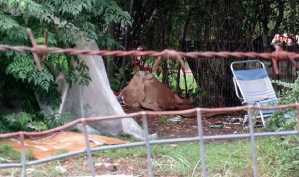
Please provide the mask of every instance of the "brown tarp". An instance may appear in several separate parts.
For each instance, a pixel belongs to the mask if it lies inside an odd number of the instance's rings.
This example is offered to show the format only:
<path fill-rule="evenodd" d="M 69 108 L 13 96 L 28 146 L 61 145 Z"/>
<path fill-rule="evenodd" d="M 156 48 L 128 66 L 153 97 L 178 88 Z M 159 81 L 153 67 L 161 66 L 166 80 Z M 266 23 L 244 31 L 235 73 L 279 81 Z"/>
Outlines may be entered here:
<path fill-rule="evenodd" d="M 31 154 L 35 159 L 43 159 L 52 156 L 62 154 L 60 153 L 75 152 L 85 150 L 86 146 L 85 143 L 84 134 L 80 133 L 73 132 L 67 131 L 69 132 L 59 132 L 55 134 L 50 136 L 37 139 L 26 139 L 24 142 L 26 148 Z M 104 136 L 94 135 L 89 135 L 88 137 L 90 142 L 90 146 L 93 147 L 102 145 L 107 144 L 107 145 L 122 144 L 127 143 L 127 142 L 116 138 L 112 138 Z M 1 144 L 7 144 L 11 146 L 18 151 L 21 151 L 21 142 L 17 139 L 10 139 L 1 141 Z"/>
<path fill-rule="evenodd" d="M 154 75 L 148 72 L 142 71 L 138 71 L 133 77 L 126 87 L 120 92 L 120 96 L 122 96 L 125 104 L 130 107 L 137 108 L 142 108 L 156 111 L 165 110 L 170 110 L 187 109 L 193 107 L 190 101 L 181 98 L 158 80 L 156 79 Z"/>

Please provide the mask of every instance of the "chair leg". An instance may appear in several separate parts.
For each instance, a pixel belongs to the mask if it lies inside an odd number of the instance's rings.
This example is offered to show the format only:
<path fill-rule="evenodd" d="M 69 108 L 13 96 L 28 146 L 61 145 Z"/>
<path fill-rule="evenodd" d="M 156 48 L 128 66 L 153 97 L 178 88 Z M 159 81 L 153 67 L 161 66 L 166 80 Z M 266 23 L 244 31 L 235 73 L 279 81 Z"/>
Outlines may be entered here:
<path fill-rule="evenodd" d="M 264 128 L 266 126 L 264 116 L 261 110 L 260 112 L 259 110 L 261 118 L 263 126 Z"/>
<path fill-rule="evenodd" d="M 244 115 L 243 126 L 244 127 L 246 127 L 246 123 L 248 120 L 248 115 Z"/>

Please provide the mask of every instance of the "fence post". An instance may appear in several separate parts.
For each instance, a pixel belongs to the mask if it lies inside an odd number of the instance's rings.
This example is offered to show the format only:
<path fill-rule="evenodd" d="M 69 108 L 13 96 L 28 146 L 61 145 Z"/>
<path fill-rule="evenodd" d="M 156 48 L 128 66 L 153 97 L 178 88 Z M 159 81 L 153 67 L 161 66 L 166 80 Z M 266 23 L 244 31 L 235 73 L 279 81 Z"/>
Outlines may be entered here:
<path fill-rule="evenodd" d="M 253 167 L 252 166 L 253 173 L 253 177 L 258 177 L 257 172 L 257 154 L 255 137 L 254 133 L 254 129 L 253 120 L 252 120 L 254 116 L 253 115 L 253 111 L 254 111 L 251 105 L 250 107 L 249 105 L 248 110 L 249 127 L 250 135 L 250 146 L 252 159 L 252 163 Z"/>
<path fill-rule="evenodd" d="M 296 128 L 298 132 L 299 130 L 299 104 L 297 102 L 296 106 L 297 114 L 297 128 Z"/>
<path fill-rule="evenodd" d="M 83 118 L 81 122 L 82 122 L 83 128 L 84 137 L 85 141 L 86 148 L 87 158 L 87 162 L 91 172 L 92 176 L 93 177 L 97 176 L 96 175 L 96 173 L 94 163 L 91 152 L 90 144 L 87 131 L 85 118 Z"/>
<path fill-rule="evenodd" d="M 204 142 L 203 135 L 202 117 L 202 112 L 200 108 L 197 108 L 196 110 L 197 116 L 198 132 L 199 141 L 200 149 L 200 157 L 202 172 L 202 176 L 204 177 L 208 177 L 208 172 L 206 164 L 206 160 L 205 155 L 206 155 Z"/>
<path fill-rule="evenodd" d="M 151 148 L 149 137 L 148 124 L 147 117 L 145 112 L 142 112 L 142 120 L 144 131 L 144 139 L 146 147 L 147 157 L 147 162 L 148 176 L 150 177 L 154 177 L 152 161 L 152 157 Z"/>
<path fill-rule="evenodd" d="M 20 137 L 21 147 L 21 163 L 22 167 L 21 172 L 21 177 L 25 177 L 27 176 L 26 169 L 26 150 L 24 140 L 24 133 L 22 132 L 21 131 L 20 135 L 19 139 Z"/>

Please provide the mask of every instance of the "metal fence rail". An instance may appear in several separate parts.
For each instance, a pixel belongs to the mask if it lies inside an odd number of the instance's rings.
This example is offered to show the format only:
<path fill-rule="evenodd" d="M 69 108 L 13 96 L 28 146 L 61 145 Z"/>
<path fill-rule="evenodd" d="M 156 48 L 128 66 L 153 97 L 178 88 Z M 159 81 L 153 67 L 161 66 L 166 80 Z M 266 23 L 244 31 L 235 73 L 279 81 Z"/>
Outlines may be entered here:
<path fill-rule="evenodd" d="M 147 161 L 148 177 L 154 177 L 154 172 L 152 162 L 152 153 L 151 146 L 158 144 L 165 144 L 185 142 L 198 142 L 200 147 L 200 151 L 201 173 L 203 177 L 208 177 L 208 169 L 206 163 L 205 141 L 210 140 L 222 140 L 245 139 L 250 139 L 250 146 L 252 162 L 253 163 L 252 168 L 253 176 L 258 177 L 256 146 L 256 138 L 259 137 L 288 136 L 295 135 L 299 135 L 299 131 L 295 130 L 276 132 L 254 132 L 254 126 L 253 119 L 255 118 L 254 111 L 264 109 L 275 109 L 279 110 L 292 109 L 297 109 L 297 118 L 299 119 L 299 104 L 290 104 L 288 105 L 281 105 L 268 107 L 246 106 L 222 108 L 197 108 L 181 111 L 144 112 L 134 113 L 123 115 L 99 117 L 83 118 L 79 119 L 57 128 L 41 132 L 19 132 L 0 134 L 0 139 L 5 138 L 18 137 L 22 146 L 20 163 L 6 163 L 0 164 L 0 169 L 11 168 L 21 168 L 21 176 L 26 177 L 26 169 L 28 166 L 32 166 L 56 160 L 60 160 L 71 157 L 77 156 L 85 153 L 87 156 L 86 160 L 92 176 L 96 176 L 94 161 L 92 157 L 92 153 L 105 150 L 142 146 L 146 147 Z M 83 131 L 85 138 L 85 143 L 86 147 L 84 151 L 68 153 L 63 154 L 40 160 L 27 161 L 26 157 L 26 148 L 24 144 L 24 138 L 29 137 L 29 138 L 50 135 L 56 132 L 65 130 L 78 124 L 82 124 L 84 128 Z M 143 142 L 136 142 L 118 145 L 107 145 L 95 148 L 91 148 L 88 138 L 88 134 L 86 130 L 86 125 L 93 122 L 105 120 L 122 119 L 120 118 L 135 117 L 142 118 L 145 138 Z M 188 114 L 195 113 L 197 118 L 198 130 L 198 136 L 194 137 L 179 138 L 152 140 L 149 139 L 148 126 L 147 122 L 149 115 L 167 115 Z M 242 111 L 246 110 L 248 112 L 249 120 L 249 133 L 206 136 L 203 135 L 202 117 L 203 113 L 213 112 L 220 113 L 224 113 Z M 299 127 L 299 121 L 298 122 L 298 129 Z"/>

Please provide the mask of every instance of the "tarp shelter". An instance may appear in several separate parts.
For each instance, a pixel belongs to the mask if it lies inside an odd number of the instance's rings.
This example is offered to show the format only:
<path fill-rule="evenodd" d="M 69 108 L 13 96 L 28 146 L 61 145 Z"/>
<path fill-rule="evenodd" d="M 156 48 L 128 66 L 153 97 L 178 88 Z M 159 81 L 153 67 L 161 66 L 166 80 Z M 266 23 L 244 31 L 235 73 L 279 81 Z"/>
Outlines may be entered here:
<path fill-rule="evenodd" d="M 123 96 L 124 104 L 130 107 L 137 108 L 142 108 L 156 111 L 165 110 L 175 110 L 192 108 L 192 105 L 190 101 L 181 98 L 165 85 L 158 80 L 153 74 L 147 71 L 138 71 L 133 77 L 130 81 L 128 85 L 120 92 L 120 96 Z"/>
<path fill-rule="evenodd" d="M 125 113 L 111 89 L 108 78 L 106 72 L 103 60 L 101 56 L 80 56 L 80 59 L 85 62 L 89 69 L 89 74 L 91 81 L 88 86 L 84 86 L 73 84 L 69 89 L 65 88 L 63 92 L 63 103 L 61 107 L 62 112 L 68 112 L 72 114 L 73 119 L 85 117 L 91 117 L 113 115 L 124 115 Z M 100 121 L 90 124 L 90 126 L 102 134 L 117 135 L 121 133 L 129 134 L 138 139 L 143 139 L 144 135 L 143 130 L 137 123 L 133 118 L 125 118 L 123 119 L 119 119 Z M 76 47 L 80 49 L 98 50 L 97 43 L 93 40 L 87 40 L 82 37 L 77 40 Z"/>

